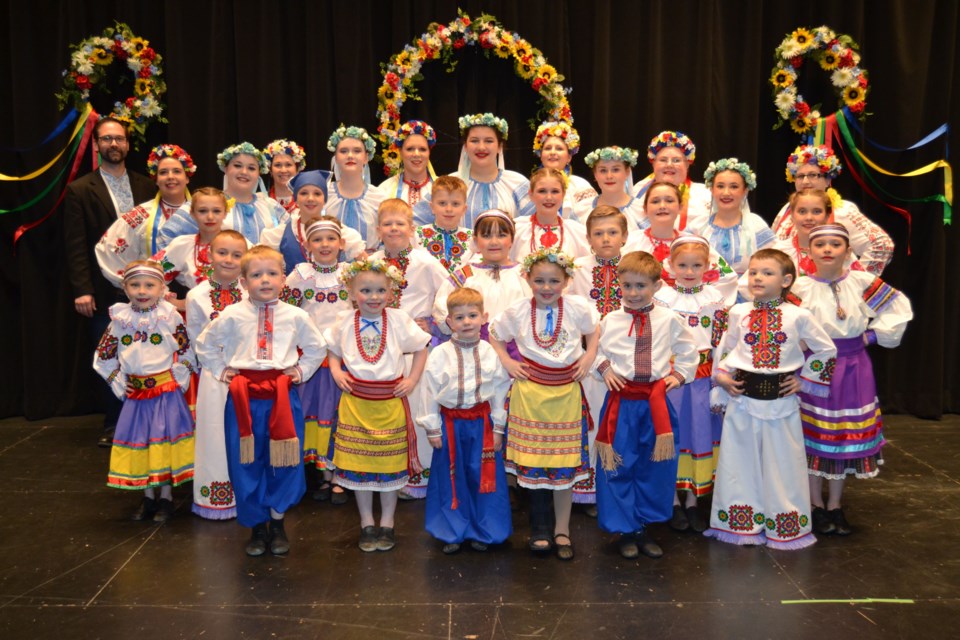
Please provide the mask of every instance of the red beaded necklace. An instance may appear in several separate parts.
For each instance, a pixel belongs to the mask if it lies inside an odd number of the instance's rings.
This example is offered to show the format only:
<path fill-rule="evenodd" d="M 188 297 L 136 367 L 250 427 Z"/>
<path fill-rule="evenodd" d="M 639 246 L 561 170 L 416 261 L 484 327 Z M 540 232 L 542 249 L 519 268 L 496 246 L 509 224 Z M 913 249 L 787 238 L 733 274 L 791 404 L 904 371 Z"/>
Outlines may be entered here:
<path fill-rule="evenodd" d="M 359 353 L 364 360 L 369 363 L 374 364 L 378 362 L 384 353 L 387 341 L 387 314 L 385 309 L 381 311 L 381 320 L 382 328 L 380 336 L 380 342 L 378 350 L 373 356 L 369 356 L 363 346 L 360 335 L 361 331 L 360 326 L 360 322 L 361 314 L 359 310 L 355 311 L 354 325 L 356 345 Z"/>
<path fill-rule="evenodd" d="M 551 337 L 547 340 L 541 339 L 536 328 L 537 309 L 535 300 L 531 298 L 531 315 L 532 331 L 535 343 L 543 349 L 547 349 L 555 344 L 559 337 L 563 319 L 563 297 L 558 298 L 558 317 Z"/>

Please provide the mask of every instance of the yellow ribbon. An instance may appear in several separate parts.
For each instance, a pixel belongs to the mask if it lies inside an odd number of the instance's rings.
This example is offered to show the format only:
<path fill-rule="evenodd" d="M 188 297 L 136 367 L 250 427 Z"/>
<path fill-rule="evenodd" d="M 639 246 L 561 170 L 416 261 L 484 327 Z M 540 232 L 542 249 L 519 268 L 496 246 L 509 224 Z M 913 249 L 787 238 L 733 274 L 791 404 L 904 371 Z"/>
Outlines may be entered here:
<path fill-rule="evenodd" d="M 941 168 L 944 169 L 944 195 L 948 204 L 953 205 L 953 198 L 952 169 L 947 160 L 939 160 L 909 172 L 901 174 L 890 172 L 880 167 L 866 156 L 863 152 L 858 149 L 853 149 L 865 163 L 875 170 L 885 175 L 893 177 L 915 177 L 929 173 Z"/>
<path fill-rule="evenodd" d="M 82 131 L 86 124 L 90 112 L 93 108 L 88 103 L 78 119 L 73 131 L 68 139 L 67 145 L 49 162 L 38 170 L 24 176 L 9 176 L 4 174 L 0 174 L 0 181 L 29 181 L 43 174 L 57 163 L 70 146 L 71 141 Z"/>

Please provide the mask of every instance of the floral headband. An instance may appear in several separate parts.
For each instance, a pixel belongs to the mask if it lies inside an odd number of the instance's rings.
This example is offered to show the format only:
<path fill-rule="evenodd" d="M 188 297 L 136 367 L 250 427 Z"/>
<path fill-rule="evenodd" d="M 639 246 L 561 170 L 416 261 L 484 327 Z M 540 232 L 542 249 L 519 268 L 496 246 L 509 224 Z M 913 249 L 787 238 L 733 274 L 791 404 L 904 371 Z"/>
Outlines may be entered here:
<path fill-rule="evenodd" d="M 179 161 L 183 167 L 184 171 L 188 176 L 192 176 L 196 171 L 197 168 L 191 156 L 183 149 L 179 146 L 174 144 L 162 144 L 151 150 L 147 160 L 147 167 L 148 175 L 152 178 L 156 178 L 160 161 L 166 158 L 172 158 Z"/>
<path fill-rule="evenodd" d="M 402 285 L 404 278 L 399 269 L 394 265 L 388 263 L 384 260 L 357 260 L 351 263 L 347 268 L 343 269 L 339 277 L 341 283 L 345 286 L 349 286 L 352 281 L 362 272 L 371 272 L 380 273 L 386 275 L 392 282 L 393 287 L 397 288 Z"/>
<path fill-rule="evenodd" d="M 821 174 L 831 180 L 835 179 L 841 173 L 842 167 L 834 152 L 826 146 L 820 145 L 803 145 L 796 148 L 787 160 L 786 171 L 786 182 L 794 182 L 797 173 L 802 165 L 811 164 L 817 166 Z"/>
<path fill-rule="evenodd" d="M 522 266 L 522 270 L 524 274 L 529 275 L 532 270 L 533 266 L 541 262 L 549 262 L 557 265 L 563 269 L 568 277 L 573 277 L 576 267 L 573 257 L 556 248 L 541 247 L 537 251 L 526 256 L 523 261 Z"/>
<path fill-rule="evenodd" d="M 427 123 L 421 120 L 410 120 L 403 124 L 393 139 L 392 146 L 399 149 L 402 145 L 406 138 L 412 135 L 420 135 L 426 138 L 429 147 L 432 148 L 435 144 L 437 139 L 435 130 Z"/>
<path fill-rule="evenodd" d="M 274 157 L 279 154 L 285 154 L 291 156 L 293 161 L 297 166 L 299 171 L 303 171 L 307 165 L 305 160 L 306 154 L 305 150 L 295 142 L 287 139 L 278 139 L 269 143 L 262 151 L 268 162 L 272 164 Z"/>
<path fill-rule="evenodd" d="M 587 166 L 592 169 L 598 161 L 618 161 L 626 163 L 631 167 L 636 166 L 638 158 L 638 152 L 630 148 L 622 148 L 618 146 L 610 146 L 594 150 L 585 157 L 584 161 Z"/>
<path fill-rule="evenodd" d="M 269 173 L 269 167 L 266 159 L 258 148 L 248 142 L 241 142 L 241 143 L 230 146 L 217 155 L 217 163 L 221 171 L 225 171 L 227 165 L 234 156 L 241 155 L 249 155 L 253 157 L 257 160 L 261 174 L 265 174 Z"/>
<path fill-rule="evenodd" d="M 736 172 L 741 175 L 748 190 L 755 190 L 757 186 L 756 178 L 755 174 L 748 164 L 740 161 L 736 158 L 724 158 L 710 163 L 704 172 L 704 182 L 708 187 L 712 186 L 713 180 L 717 173 L 724 171 L 731 171 Z"/>
<path fill-rule="evenodd" d="M 696 148 L 691 139 L 685 134 L 679 131 L 663 131 L 652 139 L 648 149 L 648 159 L 652 164 L 658 152 L 665 148 L 671 147 L 675 147 L 681 150 L 689 163 L 693 162 L 695 158 Z"/>
<path fill-rule="evenodd" d="M 331 135 L 327 143 L 327 149 L 331 152 L 335 152 L 340 142 L 347 138 L 352 138 L 362 142 L 369 157 L 373 157 L 376 149 L 376 145 L 373 139 L 364 128 L 355 126 L 346 126 L 341 124 Z"/>
<path fill-rule="evenodd" d="M 486 113 L 461 116 L 458 120 L 459 130 L 462 135 L 472 127 L 479 126 L 484 126 L 497 129 L 500 133 L 503 140 L 507 140 L 509 127 L 507 121 L 488 112 Z"/>
<path fill-rule="evenodd" d="M 576 129 L 566 122 L 545 122 L 540 125 L 536 132 L 533 145 L 533 150 L 536 156 L 540 157 L 542 152 L 542 148 L 549 137 L 557 137 L 564 141 L 568 149 L 571 156 L 576 154 L 579 149 L 580 143 L 580 137 Z"/>

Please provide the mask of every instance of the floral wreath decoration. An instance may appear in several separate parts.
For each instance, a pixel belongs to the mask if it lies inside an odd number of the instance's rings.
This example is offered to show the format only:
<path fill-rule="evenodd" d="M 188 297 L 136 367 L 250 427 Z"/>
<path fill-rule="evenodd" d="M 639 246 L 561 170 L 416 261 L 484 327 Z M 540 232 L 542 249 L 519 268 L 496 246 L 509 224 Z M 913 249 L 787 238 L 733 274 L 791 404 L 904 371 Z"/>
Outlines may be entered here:
<path fill-rule="evenodd" d="M 518 34 L 503 28 L 495 16 L 483 14 L 474 19 L 458 8 L 458 17 L 448 24 L 430 23 L 426 31 L 380 66 L 384 79 L 378 91 L 378 136 L 385 146 L 396 136 L 400 126 L 400 109 L 408 99 L 420 100 L 415 83 L 422 80 L 421 68 L 424 62 L 441 59 L 448 73 L 452 73 L 456 66 L 455 54 L 466 47 L 479 45 L 485 56 L 489 59 L 491 51 L 499 58 L 512 61 L 515 74 L 528 83 L 538 95 L 539 111 L 529 125 L 534 128 L 536 122 L 546 120 L 573 123 L 573 118 L 567 95 L 570 91 L 562 85 L 564 78 L 547 60 L 542 52 Z"/>
<path fill-rule="evenodd" d="M 695 159 L 696 147 L 692 140 L 684 133 L 680 131 L 671 131 L 663 131 L 651 139 L 647 154 L 648 160 L 653 163 L 658 152 L 665 148 L 674 147 L 681 150 L 689 163 L 693 163 Z"/>
<path fill-rule="evenodd" d="M 831 72 L 831 83 L 837 95 L 840 108 L 846 107 L 862 119 L 867 115 L 865 108 L 868 89 L 868 74 L 860 65 L 859 45 L 848 35 L 838 35 L 826 25 L 814 29 L 798 28 L 786 36 L 775 51 L 776 64 L 771 73 L 769 81 L 773 88 L 774 105 L 778 112 L 779 118 L 773 129 L 777 129 L 787 122 L 795 133 L 806 134 L 821 117 L 819 106 L 811 107 L 798 92 L 796 85 L 799 70 L 807 58 L 815 60 L 824 71 Z"/>
<path fill-rule="evenodd" d="M 384 274 L 391 282 L 392 288 L 396 289 L 400 287 L 404 281 L 403 273 L 395 266 L 382 259 L 374 259 L 372 260 L 355 260 L 342 270 L 339 276 L 339 280 L 343 286 L 349 287 L 353 280 L 362 272 L 372 272 Z"/>
<path fill-rule="evenodd" d="M 166 158 L 172 158 L 180 162 L 187 176 L 193 176 L 197 169 L 192 157 L 182 148 L 175 144 L 161 144 L 151 150 L 147 160 L 147 170 L 150 177 L 156 179 L 157 174 L 160 161 Z"/>
<path fill-rule="evenodd" d="M 461 136 L 467 132 L 470 128 L 478 126 L 483 126 L 497 129 L 500 133 L 503 140 L 507 140 L 509 133 L 509 126 L 506 120 L 496 116 L 490 112 L 466 115 L 458 118 L 458 125 Z"/>
<path fill-rule="evenodd" d="M 821 174 L 831 180 L 836 179 L 842 171 L 842 166 L 831 148 L 821 145 L 802 145 L 797 147 L 787 159 L 786 170 L 786 180 L 790 183 L 794 182 L 800 167 L 810 163 L 817 166 Z"/>
<path fill-rule="evenodd" d="M 626 163 L 631 167 L 636 166 L 639 155 L 636 150 L 629 148 L 622 148 L 618 146 L 610 146 L 594 150 L 587 155 L 584 159 L 585 164 L 592 169 L 598 161 L 620 161 Z"/>
<path fill-rule="evenodd" d="M 401 125 L 397 133 L 383 150 L 382 157 L 385 175 L 392 176 L 399 172 L 401 168 L 400 150 L 405 140 L 412 135 L 421 135 L 426 139 L 429 148 L 433 148 L 436 143 L 437 138 L 435 130 L 427 123 L 421 120 L 410 120 Z"/>
<path fill-rule="evenodd" d="M 217 164 L 221 171 L 225 171 L 227 165 L 234 156 L 241 155 L 249 155 L 253 157 L 257 160 L 260 174 L 265 174 L 269 173 L 269 166 L 266 159 L 260 149 L 251 143 L 245 141 L 226 148 L 217 155 Z"/>
<path fill-rule="evenodd" d="M 269 143 L 262 151 L 263 156 L 266 158 L 268 165 L 272 165 L 273 160 L 276 155 L 283 154 L 289 155 L 297 166 L 298 171 L 303 171 L 306 167 L 306 153 L 303 147 L 293 141 L 285 139 L 278 139 Z"/>
<path fill-rule="evenodd" d="M 577 266 L 575 265 L 574 258 L 556 247 L 541 247 L 536 251 L 526 256 L 523 261 L 521 269 L 525 275 L 529 275 L 534 265 L 543 262 L 549 262 L 555 264 L 563 269 L 568 277 L 573 277 Z"/>
<path fill-rule="evenodd" d="M 330 136 L 327 143 L 327 149 L 331 152 L 335 152 L 339 143 L 344 139 L 351 138 L 359 140 L 363 145 L 370 159 L 374 156 L 376 148 L 376 144 L 374 140 L 364 128 L 355 126 L 347 126 L 342 123 Z"/>
<path fill-rule="evenodd" d="M 114 25 L 103 30 L 102 35 L 90 37 L 71 47 L 70 67 L 63 71 L 63 88 L 55 94 L 60 108 L 70 105 L 80 112 L 89 103 L 91 92 L 99 87 L 101 91 L 106 91 L 102 82 L 109 76 L 113 62 L 125 63 L 126 68 L 133 74 L 133 88 L 132 95 L 115 103 L 110 115 L 123 123 L 130 132 L 135 148 L 144 141 L 147 126 L 154 121 L 166 123 L 167 119 L 162 116 L 164 105 L 160 98 L 166 91 L 166 85 L 162 75 L 162 56 L 149 46 L 149 41 L 135 35 L 127 24 L 116 21 Z"/>
<path fill-rule="evenodd" d="M 748 164 L 740 161 L 734 157 L 717 160 L 709 163 L 704 173 L 704 182 L 707 187 L 712 187 L 714 176 L 723 171 L 732 171 L 738 173 L 743 178 L 746 187 L 749 191 L 753 191 L 757 188 L 756 175 Z"/>
<path fill-rule="evenodd" d="M 566 145 L 571 156 L 576 155 L 579 150 L 580 144 L 580 137 L 576 129 L 568 122 L 554 122 L 543 122 L 537 130 L 534 137 L 533 152 L 538 158 L 541 157 L 543 146 L 550 137 L 555 137 L 561 139 Z"/>

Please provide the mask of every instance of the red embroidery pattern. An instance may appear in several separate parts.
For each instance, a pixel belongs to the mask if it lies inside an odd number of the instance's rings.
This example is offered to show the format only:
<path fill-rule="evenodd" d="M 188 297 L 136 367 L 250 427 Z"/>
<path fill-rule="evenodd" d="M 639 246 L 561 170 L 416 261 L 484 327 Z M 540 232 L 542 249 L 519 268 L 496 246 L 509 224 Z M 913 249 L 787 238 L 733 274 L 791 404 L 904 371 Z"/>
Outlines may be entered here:
<path fill-rule="evenodd" d="M 269 303 L 258 307 L 257 360 L 271 360 L 273 356 L 273 339 L 274 303 Z"/>
<path fill-rule="evenodd" d="M 139 206 L 121 215 L 122 219 L 132 228 L 136 229 L 141 224 L 151 216 L 143 207 Z"/>
<path fill-rule="evenodd" d="M 592 270 L 592 288 L 590 292 L 591 299 L 595 301 L 596 306 L 602 318 L 621 307 L 622 293 L 616 272 L 616 268 L 619 261 L 619 256 L 608 260 L 596 258 L 597 264 Z"/>
<path fill-rule="evenodd" d="M 752 364 L 755 369 L 775 369 L 779 367 L 779 361 L 781 345 L 787 341 L 787 336 L 782 330 L 782 312 L 779 308 L 780 300 L 754 308 L 750 313 L 748 321 L 748 331 L 744 336 L 744 342 L 751 347 Z"/>

